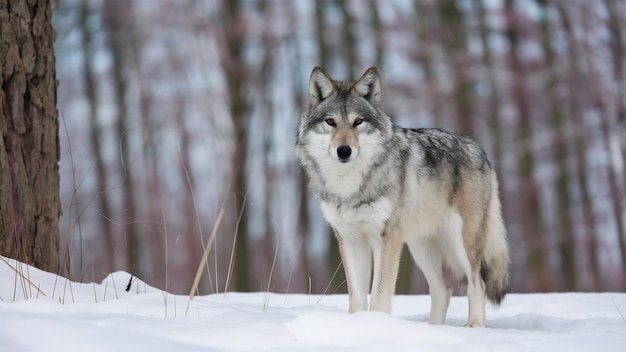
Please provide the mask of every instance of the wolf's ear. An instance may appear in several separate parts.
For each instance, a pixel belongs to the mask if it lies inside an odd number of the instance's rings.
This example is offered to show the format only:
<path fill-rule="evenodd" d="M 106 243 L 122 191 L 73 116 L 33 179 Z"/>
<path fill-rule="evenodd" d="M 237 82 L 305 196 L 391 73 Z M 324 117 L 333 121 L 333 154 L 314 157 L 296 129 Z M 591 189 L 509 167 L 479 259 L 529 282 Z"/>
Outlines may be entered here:
<path fill-rule="evenodd" d="M 309 108 L 311 108 L 324 100 L 330 96 L 336 89 L 335 85 L 329 75 L 323 69 L 319 67 L 315 67 L 312 72 L 310 77 L 309 88 Z"/>
<path fill-rule="evenodd" d="M 354 88 L 357 92 L 357 93 L 375 106 L 379 105 L 381 97 L 381 78 L 378 69 L 375 67 L 370 67 L 355 84 Z"/>

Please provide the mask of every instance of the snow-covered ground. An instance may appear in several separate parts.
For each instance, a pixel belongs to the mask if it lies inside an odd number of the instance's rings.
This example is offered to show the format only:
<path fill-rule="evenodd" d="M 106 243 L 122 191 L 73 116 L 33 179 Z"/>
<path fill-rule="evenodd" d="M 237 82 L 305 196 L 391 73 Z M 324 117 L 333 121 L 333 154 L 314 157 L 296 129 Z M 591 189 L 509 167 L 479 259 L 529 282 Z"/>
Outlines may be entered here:
<path fill-rule="evenodd" d="M 171 295 L 135 280 L 130 293 L 124 290 L 131 275 L 118 271 L 97 284 L 79 284 L 5 258 L 0 260 L 0 291 L 0 350 L 5 351 L 180 351 L 259 350 L 284 351 L 299 350 L 324 351 L 626 351 L 626 293 L 509 294 L 499 309 L 487 308 L 487 328 L 464 328 L 467 305 L 465 297 L 453 297 L 445 326 L 432 326 L 426 323 L 429 307 L 429 296 L 395 296 L 393 314 L 370 312 L 347 314 L 347 295 L 324 295 L 257 293 L 230 293 L 196 297 L 191 301 L 187 312 L 188 297 Z M 14 268 L 29 279 L 31 284 L 17 274 Z"/>

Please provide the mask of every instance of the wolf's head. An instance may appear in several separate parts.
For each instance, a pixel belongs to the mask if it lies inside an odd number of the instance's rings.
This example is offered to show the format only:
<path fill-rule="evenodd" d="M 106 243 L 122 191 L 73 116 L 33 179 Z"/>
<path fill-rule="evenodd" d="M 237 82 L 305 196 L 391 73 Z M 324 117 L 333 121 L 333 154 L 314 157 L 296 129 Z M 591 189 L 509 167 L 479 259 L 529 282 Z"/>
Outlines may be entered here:
<path fill-rule="evenodd" d="M 372 153 L 368 153 L 368 148 L 375 149 L 379 152 L 380 147 L 385 137 L 391 135 L 393 127 L 389 118 L 380 110 L 381 90 L 381 79 L 377 68 L 371 67 L 356 81 L 334 81 L 322 68 L 316 67 L 311 73 L 309 85 L 309 102 L 308 109 L 302 116 L 299 130 L 297 148 L 299 154 L 305 152 L 319 163 L 327 161 L 333 161 L 339 163 L 349 163 L 362 158 L 372 158 Z"/>

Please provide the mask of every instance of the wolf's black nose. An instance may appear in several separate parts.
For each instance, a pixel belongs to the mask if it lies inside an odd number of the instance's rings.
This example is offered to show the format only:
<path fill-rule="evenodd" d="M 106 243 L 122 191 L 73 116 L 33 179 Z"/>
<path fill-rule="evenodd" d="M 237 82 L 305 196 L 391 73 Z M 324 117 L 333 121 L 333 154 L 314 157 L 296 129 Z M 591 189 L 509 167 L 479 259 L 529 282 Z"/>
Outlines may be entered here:
<path fill-rule="evenodd" d="M 343 145 L 337 148 L 337 154 L 341 162 L 342 161 L 348 161 L 349 158 L 351 154 L 351 150 L 350 146 L 344 145 Z"/>

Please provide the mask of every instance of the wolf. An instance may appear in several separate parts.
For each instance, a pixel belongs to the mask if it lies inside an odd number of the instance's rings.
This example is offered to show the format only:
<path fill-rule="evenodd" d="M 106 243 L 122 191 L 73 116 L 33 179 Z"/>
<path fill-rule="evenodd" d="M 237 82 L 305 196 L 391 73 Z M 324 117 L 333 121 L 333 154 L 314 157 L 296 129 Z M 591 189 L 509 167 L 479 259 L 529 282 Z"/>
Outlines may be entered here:
<path fill-rule="evenodd" d="M 466 287 L 469 306 L 467 327 L 484 327 L 486 300 L 499 306 L 509 287 L 509 257 L 507 236 L 501 213 L 496 174 L 482 148 L 467 136 L 434 128 L 409 129 L 397 127 L 381 108 L 381 77 L 377 67 L 371 67 L 356 81 L 338 81 L 331 78 L 323 68 L 315 67 L 310 75 L 308 109 L 301 115 L 295 149 L 313 192 L 320 200 L 323 214 L 333 231 L 338 243 L 347 281 L 350 313 L 368 309 L 368 294 L 371 288 L 369 310 L 390 312 L 404 243 L 428 282 L 431 301 L 429 324 L 444 324 L 452 291 L 445 274 L 446 266 L 462 287 Z"/>

